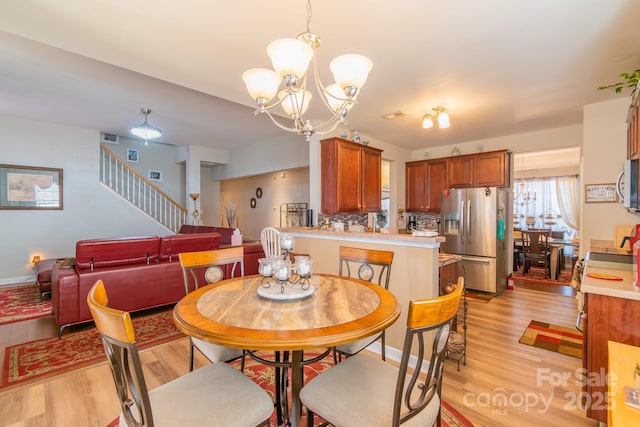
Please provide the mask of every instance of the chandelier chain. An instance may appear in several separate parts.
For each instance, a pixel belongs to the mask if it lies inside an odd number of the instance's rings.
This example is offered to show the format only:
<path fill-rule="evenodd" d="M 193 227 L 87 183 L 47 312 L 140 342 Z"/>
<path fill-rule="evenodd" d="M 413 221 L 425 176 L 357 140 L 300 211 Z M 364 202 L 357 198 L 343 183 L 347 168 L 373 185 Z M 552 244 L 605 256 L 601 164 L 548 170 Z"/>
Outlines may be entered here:
<path fill-rule="evenodd" d="M 306 7 L 307 11 L 306 26 L 306 32 L 309 33 L 310 33 L 310 25 L 312 14 L 312 8 L 310 0 L 307 0 L 307 4 Z"/>

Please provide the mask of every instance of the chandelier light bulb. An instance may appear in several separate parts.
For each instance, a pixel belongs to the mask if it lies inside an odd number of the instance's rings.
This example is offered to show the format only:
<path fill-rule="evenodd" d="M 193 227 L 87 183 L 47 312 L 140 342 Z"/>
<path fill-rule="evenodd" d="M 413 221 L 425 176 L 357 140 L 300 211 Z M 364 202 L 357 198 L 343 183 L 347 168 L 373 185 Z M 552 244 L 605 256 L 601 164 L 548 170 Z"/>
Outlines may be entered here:
<path fill-rule="evenodd" d="M 330 69 L 334 77 L 335 82 L 342 88 L 354 87 L 359 90 L 364 85 L 373 66 L 372 60 L 362 55 L 356 54 L 346 54 L 337 57 L 330 62 Z"/>
<path fill-rule="evenodd" d="M 431 128 L 435 125 L 434 124 L 431 114 L 427 114 L 423 116 L 423 120 L 422 127 L 426 129 Z"/>
<path fill-rule="evenodd" d="M 276 72 L 272 70 L 261 68 L 254 68 L 244 72 L 242 76 L 248 91 L 254 100 L 264 99 L 267 102 L 274 98 L 277 93 L 280 83 L 280 79 Z"/>
<path fill-rule="evenodd" d="M 293 118 L 297 114 L 301 115 L 305 113 L 312 97 L 312 93 L 308 91 L 297 90 L 290 93 L 287 90 L 279 92 L 278 96 L 281 101 L 282 108 L 288 116 Z"/>
<path fill-rule="evenodd" d="M 438 124 L 439 128 L 446 128 L 450 127 L 449 115 L 445 111 L 438 113 Z"/>
<path fill-rule="evenodd" d="M 298 80 L 302 78 L 306 72 L 309 64 L 313 56 L 313 48 L 302 40 L 291 38 L 285 38 L 276 40 L 270 43 L 267 49 L 267 53 L 271 59 L 276 74 L 281 78 L 288 76 L 295 76 Z"/>

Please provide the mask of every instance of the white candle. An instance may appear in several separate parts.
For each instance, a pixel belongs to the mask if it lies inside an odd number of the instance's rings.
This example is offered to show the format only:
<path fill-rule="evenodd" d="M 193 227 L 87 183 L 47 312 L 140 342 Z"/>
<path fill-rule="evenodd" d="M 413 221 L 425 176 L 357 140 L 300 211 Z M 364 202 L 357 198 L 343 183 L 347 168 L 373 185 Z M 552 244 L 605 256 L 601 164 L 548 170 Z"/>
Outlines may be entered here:
<path fill-rule="evenodd" d="M 282 281 L 287 280 L 288 280 L 289 276 L 289 268 L 285 266 L 280 266 L 282 267 L 279 267 L 276 273 L 277 279 Z"/>

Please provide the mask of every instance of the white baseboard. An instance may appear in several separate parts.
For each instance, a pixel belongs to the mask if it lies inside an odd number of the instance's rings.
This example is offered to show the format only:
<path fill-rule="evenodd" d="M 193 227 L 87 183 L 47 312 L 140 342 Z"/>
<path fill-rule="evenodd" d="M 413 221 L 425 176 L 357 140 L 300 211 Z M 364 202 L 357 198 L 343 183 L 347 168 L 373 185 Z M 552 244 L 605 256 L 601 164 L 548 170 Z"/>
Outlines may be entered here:
<path fill-rule="evenodd" d="M 14 285 L 18 284 L 22 284 L 31 282 L 35 282 L 35 275 L 33 276 L 28 276 L 18 277 L 12 278 L 0 279 L 0 286 Z"/>

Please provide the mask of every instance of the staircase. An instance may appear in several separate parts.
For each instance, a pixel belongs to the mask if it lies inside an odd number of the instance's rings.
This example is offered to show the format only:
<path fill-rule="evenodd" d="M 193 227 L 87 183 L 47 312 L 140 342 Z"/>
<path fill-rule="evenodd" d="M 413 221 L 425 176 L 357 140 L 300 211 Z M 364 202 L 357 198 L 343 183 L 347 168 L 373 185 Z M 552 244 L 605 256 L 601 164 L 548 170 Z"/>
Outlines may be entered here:
<path fill-rule="evenodd" d="M 107 148 L 101 144 L 100 161 L 100 181 L 105 185 L 167 228 L 177 233 L 181 226 L 185 224 L 188 213 L 186 209 L 182 207 L 136 171 L 130 168 L 126 163 Z"/>

